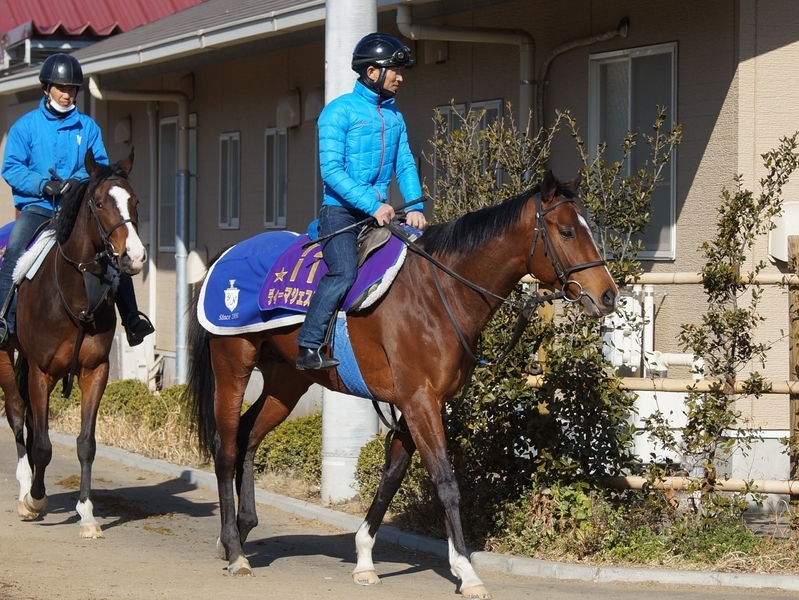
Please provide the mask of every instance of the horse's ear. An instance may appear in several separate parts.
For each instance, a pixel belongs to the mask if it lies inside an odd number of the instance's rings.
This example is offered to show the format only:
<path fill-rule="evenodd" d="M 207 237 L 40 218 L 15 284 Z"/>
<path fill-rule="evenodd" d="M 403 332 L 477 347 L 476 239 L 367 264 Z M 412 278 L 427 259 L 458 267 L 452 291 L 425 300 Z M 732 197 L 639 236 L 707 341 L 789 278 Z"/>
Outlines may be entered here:
<path fill-rule="evenodd" d="M 547 170 L 540 187 L 541 198 L 544 203 L 550 202 L 555 196 L 559 183 L 553 174 L 551 170 Z"/>
<path fill-rule="evenodd" d="M 578 194 L 582 181 L 583 174 L 581 169 L 573 181 L 569 183 L 567 187 L 576 195 Z"/>
<path fill-rule="evenodd" d="M 134 159 L 134 147 L 132 145 L 129 155 L 119 164 L 126 174 L 129 174 L 132 168 L 133 163 Z"/>
<path fill-rule="evenodd" d="M 85 158 L 84 165 L 88 174 L 90 178 L 93 178 L 98 170 L 98 166 L 94 156 L 93 151 L 90 147 L 86 153 Z"/>

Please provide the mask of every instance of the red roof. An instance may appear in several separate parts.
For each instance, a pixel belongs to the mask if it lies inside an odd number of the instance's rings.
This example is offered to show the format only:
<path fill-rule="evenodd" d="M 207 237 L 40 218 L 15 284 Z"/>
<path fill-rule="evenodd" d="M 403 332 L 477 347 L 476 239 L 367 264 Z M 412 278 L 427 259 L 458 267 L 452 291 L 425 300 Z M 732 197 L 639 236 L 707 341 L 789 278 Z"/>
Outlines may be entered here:
<path fill-rule="evenodd" d="M 6 0 L 0 0 L 0 35 L 7 34 L 16 28 L 31 23 L 34 30 L 28 35 L 39 36 L 48 36 L 57 32 L 67 36 L 87 35 L 104 36 L 127 31 L 198 4 L 205 0 Z"/>

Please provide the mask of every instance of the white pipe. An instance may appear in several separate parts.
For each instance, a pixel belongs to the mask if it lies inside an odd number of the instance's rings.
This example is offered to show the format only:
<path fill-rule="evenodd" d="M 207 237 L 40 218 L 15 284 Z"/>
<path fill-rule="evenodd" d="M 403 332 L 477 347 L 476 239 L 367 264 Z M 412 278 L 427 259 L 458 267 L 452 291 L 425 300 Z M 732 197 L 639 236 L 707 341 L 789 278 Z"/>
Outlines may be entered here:
<path fill-rule="evenodd" d="M 793 480 L 754 480 L 730 478 L 731 479 L 718 479 L 713 482 L 714 491 L 725 492 L 747 492 L 771 494 L 784 494 L 795 495 L 799 494 L 799 481 Z M 614 476 L 603 480 L 611 487 L 618 489 L 641 489 L 648 488 L 659 489 L 684 490 L 699 482 L 706 486 L 707 482 L 704 478 L 676 477 L 665 477 L 651 481 L 639 476 Z"/>
<path fill-rule="evenodd" d="M 378 433 L 378 418 L 370 402 L 363 399 L 324 389 L 322 395 L 321 497 L 324 504 L 350 499 L 357 493 L 355 475 L 358 457 L 363 446 Z M 375 0 L 328 0 L 325 24 L 325 100 L 326 104 L 342 94 L 352 91 L 356 75 L 351 69 L 351 60 L 354 47 L 364 35 L 377 30 L 377 8 Z"/>
<path fill-rule="evenodd" d="M 643 321 L 642 342 L 642 358 L 646 358 L 642 362 L 644 366 L 643 375 L 649 376 L 648 364 L 646 359 L 654 350 L 654 286 L 650 285 L 637 286 L 636 287 L 642 291 L 643 297 L 642 302 L 643 312 L 642 317 Z"/>
<path fill-rule="evenodd" d="M 414 40 L 433 40 L 481 43 L 514 44 L 520 46 L 520 88 L 519 115 L 520 129 L 528 135 L 530 134 L 530 125 L 536 132 L 533 101 L 535 85 L 535 41 L 531 34 L 519 29 L 497 29 L 478 27 L 454 27 L 413 24 L 412 19 L 412 7 L 407 5 L 398 5 L 396 23 L 402 35 Z"/>
<path fill-rule="evenodd" d="M 187 318 L 189 303 L 189 292 L 186 273 L 188 238 L 189 191 L 188 178 L 188 141 L 189 125 L 188 120 L 189 98 L 184 92 L 101 90 L 94 76 L 89 76 L 89 90 L 93 97 L 101 100 L 174 102 L 178 103 L 178 165 L 177 180 L 175 250 L 176 274 L 176 321 L 175 328 L 176 342 L 176 384 L 185 383 L 188 367 L 187 344 Z"/>
<path fill-rule="evenodd" d="M 149 192 L 150 196 L 149 209 L 150 214 L 149 231 L 149 251 L 150 257 L 148 269 L 148 315 L 156 331 L 158 331 L 157 320 L 158 311 L 157 306 L 158 251 L 157 229 L 158 165 L 158 102 L 149 101 L 147 106 L 149 137 L 149 151 L 150 171 Z M 147 386 L 153 389 L 150 384 L 152 368 L 148 372 Z M 154 356 L 156 342 L 153 334 L 151 344 Z"/>
<path fill-rule="evenodd" d="M 544 127 L 544 108 L 543 103 L 545 87 L 548 83 L 546 79 L 549 66 L 552 60 L 559 55 L 574 48 L 588 45 L 614 38 L 618 36 L 624 38 L 627 36 L 629 27 L 629 19 L 625 16 L 619 23 L 616 29 L 597 34 L 569 42 L 557 47 L 546 56 L 539 71 L 538 80 L 538 88 L 536 112 L 540 121 L 536 126 L 536 132 L 539 127 Z"/>

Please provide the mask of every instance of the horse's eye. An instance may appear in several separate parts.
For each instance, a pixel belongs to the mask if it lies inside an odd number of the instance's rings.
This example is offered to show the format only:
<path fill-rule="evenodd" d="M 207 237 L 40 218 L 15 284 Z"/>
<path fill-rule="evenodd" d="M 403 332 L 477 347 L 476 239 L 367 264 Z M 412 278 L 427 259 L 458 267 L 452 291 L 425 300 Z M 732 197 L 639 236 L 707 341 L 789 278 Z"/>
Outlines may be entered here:
<path fill-rule="evenodd" d="M 96 201 L 95 203 L 95 207 L 100 210 L 104 209 L 104 206 L 102 202 L 100 201 Z"/>
<path fill-rule="evenodd" d="M 575 239 L 575 235 L 574 230 L 570 229 L 563 229 L 565 230 L 560 230 L 560 234 L 563 239 Z"/>

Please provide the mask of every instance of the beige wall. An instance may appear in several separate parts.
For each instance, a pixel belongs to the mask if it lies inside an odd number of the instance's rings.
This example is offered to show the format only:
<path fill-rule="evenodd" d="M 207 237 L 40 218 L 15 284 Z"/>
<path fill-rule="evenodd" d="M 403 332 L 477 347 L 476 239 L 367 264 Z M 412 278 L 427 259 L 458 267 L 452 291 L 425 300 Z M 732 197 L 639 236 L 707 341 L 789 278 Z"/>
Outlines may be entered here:
<path fill-rule="evenodd" d="M 795 100 L 799 69 L 799 3 L 770 0 L 651 0 L 643 3 L 626 0 L 525 0 L 447 16 L 424 24 L 521 29 L 530 33 L 536 41 L 536 71 L 550 51 L 563 44 L 614 29 L 622 17 L 630 18 L 629 36 L 569 50 L 553 59 L 547 75 L 544 122 L 550 123 L 556 109 L 569 109 L 585 133 L 588 125 L 588 60 L 590 53 L 670 42 L 678 42 L 678 120 L 683 126 L 683 141 L 677 153 L 677 257 L 675 261 L 645 262 L 645 270 L 657 272 L 697 272 L 704 261 L 698 247 L 712 234 L 721 190 L 733 186 L 733 176 L 743 174 L 745 186 L 755 190 L 763 171 L 759 155 L 799 128 L 799 104 Z M 299 47 L 127 83 L 119 88 L 147 90 L 185 89 L 188 75 L 194 82 L 190 112 L 198 114 L 198 242 L 212 257 L 226 247 L 263 231 L 263 155 L 264 129 L 275 125 L 278 99 L 286 91 L 299 88 L 302 105 L 309 91 L 324 85 L 324 45 L 322 40 Z M 450 103 L 508 99 L 518 110 L 519 48 L 512 45 L 448 42 L 448 59 L 440 64 L 424 64 L 424 41 L 413 43 L 418 64 L 408 70 L 397 101 L 407 120 L 412 151 L 418 156 L 429 153 L 434 107 Z M 131 115 L 137 157 L 133 175 L 134 186 L 141 200 L 142 221 L 149 220 L 150 181 L 148 120 L 145 102 L 96 102 L 93 111 L 103 128 L 111 160 L 123 157 L 131 144 L 113 144 L 113 129 L 120 116 Z M 314 216 L 313 200 L 315 123 L 303 117 L 299 126 L 289 131 L 288 229 L 303 231 Z M 707 302 L 699 286 L 659 286 L 656 301 L 656 350 L 680 352 L 677 340 L 681 324 L 699 322 Z M 218 140 L 221 132 L 240 131 L 242 150 L 241 228 L 234 230 L 218 229 Z M 787 331 L 787 301 L 782 290 L 768 289 L 761 306 L 767 322 L 758 334 L 763 341 L 775 342 L 767 367 L 756 367 L 774 380 L 787 378 L 787 344 L 780 331 Z M 174 255 L 157 253 L 157 346 L 165 351 L 174 350 Z M 560 178 L 571 179 L 581 162 L 566 131 L 558 135 L 550 165 Z M 787 407 L 783 398 L 769 396 L 750 409 L 767 428 L 787 428 Z M 149 273 L 137 279 L 140 304 L 149 311 L 146 286 Z M 799 199 L 799 175 L 786 191 L 786 199 Z M 421 159 L 421 175 L 424 182 L 432 185 L 432 168 Z M 767 260 L 765 238 L 752 256 L 752 261 Z M 0 212 L 7 209 L 8 190 L 0 182 Z M 160 115 L 175 115 L 176 105 L 162 102 Z M 0 104 L 0 131 L 9 106 Z M 770 272 L 785 271 L 784 265 L 769 265 Z"/>

